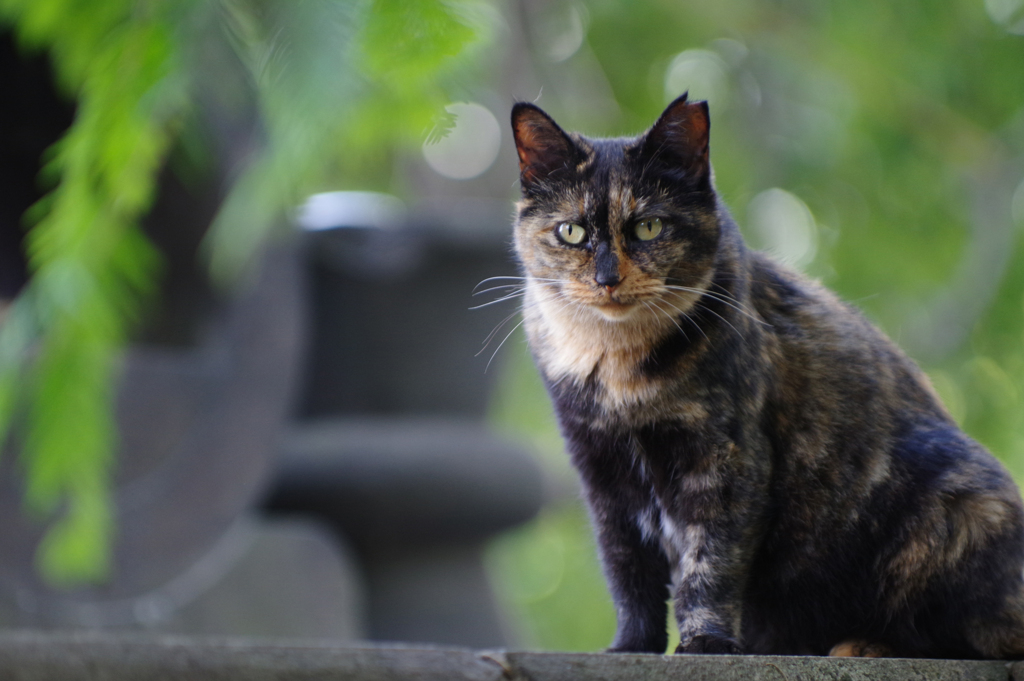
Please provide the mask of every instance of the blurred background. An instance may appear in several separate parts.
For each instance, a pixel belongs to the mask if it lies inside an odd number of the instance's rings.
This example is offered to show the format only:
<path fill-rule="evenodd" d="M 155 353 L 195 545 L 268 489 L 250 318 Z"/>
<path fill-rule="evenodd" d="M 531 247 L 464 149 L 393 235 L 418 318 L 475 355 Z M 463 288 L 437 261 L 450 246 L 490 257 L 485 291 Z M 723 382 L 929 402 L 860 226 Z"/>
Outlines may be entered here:
<path fill-rule="evenodd" d="M 0 15 L 0 430 L 7 436 L 0 472 L 0 625 L 89 626 L 211 633 L 319 636 L 580 650 L 600 650 L 611 638 L 615 623 L 586 518 L 543 389 L 530 361 L 507 280 L 482 281 L 514 274 L 509 225 L 519 172 L 506 116 L 514 101 L 536 101 L 565 128 L 591 135 L 635 135 L 683 91 L 710 103 L 715 184 L 751 243 L 823 282 L 859 307 L 926 369 L 958 423 L 1024 478 L 1024 0 L 974 0 L 840 3 L 803 0 L 688 2 L 192 0 L 170 6 L 142 1 L 2 0 Z"/>

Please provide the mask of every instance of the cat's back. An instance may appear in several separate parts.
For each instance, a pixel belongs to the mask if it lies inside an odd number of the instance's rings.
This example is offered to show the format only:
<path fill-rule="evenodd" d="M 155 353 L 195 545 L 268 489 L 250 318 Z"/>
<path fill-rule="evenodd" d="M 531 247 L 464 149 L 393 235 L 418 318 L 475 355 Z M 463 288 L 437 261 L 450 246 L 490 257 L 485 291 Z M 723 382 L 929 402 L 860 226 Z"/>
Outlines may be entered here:
<path fill-rule="evenodd" d="M 824 553 L 841 555 L 835 542 L 852 543 L 857 519 L 877 517 L 881 512 L 876 506 L 879 499 L 919 497 L 938 490 L 911 481 L 924 478 L 916 473 L 940 466 L 950 470 L 964 468 L 975 453 L 947 413 L 921 369 L 858 311 L 821 285 L 759 254 L 750 254 L 750 304 L 767 326 L 762 332 L 766 371 L 770 378 L 759 426 L 770 444 L 777 525 L 781 553 L 807 557 Z M 924 451 L 918 440 L 946 438 L 948 457 Z"/>
<path fill-rule="evenodd" d="M 896 650 L 928 649 L 970 656 L 983 644 L 964 641 L 944 628 L 953 624 L 936 620 L 936 629 L 918 641 L 915 620 L 926 610 L 942 611 L 961 581 L 974 572 L 997 585 L 1017 584 L 1005 567 L 1020 564 L 1022 507 L 1008 472 L 983 448 L 962 432 L 948 414 L 924 374 L 909 357 L 859 312 L 822 286 L 762 255 L 750 254 L 750 304 L 769 326 L 764 340 L 774 374 L 761 425 L 772 444 L 773 482 L 769 491 L 774 511 L 755 565 L 749 590 L 745 638 L 752 652 L 826 653 L 835 637 L 847 637 L 861 625 L 865 631 L 888 628 L 888 639 Z M 988 608 L 997 608 L 1005 593 L 995 588 L 984 593 Z M 965 545 L 972 545 L 981 557 L 965 560 Z"/>
<path fill-rule="evenodd" d="M 952 421 L 927 377 L 913 361 L 855 307 L 844 302 L 824 286 L 774 261 L 764 254 L 752 253 L 750 259 L 750 303 L 765 324 L 769 339 L 766 343 L 771 365 L 777 370 L 776 389 L 786 394 L 777 396 L 783 404 L 817 403 L 822 414 L 832 411 L 856 411 L 877 415 L 902 413 L 909 408 L 943 421 Z"/>

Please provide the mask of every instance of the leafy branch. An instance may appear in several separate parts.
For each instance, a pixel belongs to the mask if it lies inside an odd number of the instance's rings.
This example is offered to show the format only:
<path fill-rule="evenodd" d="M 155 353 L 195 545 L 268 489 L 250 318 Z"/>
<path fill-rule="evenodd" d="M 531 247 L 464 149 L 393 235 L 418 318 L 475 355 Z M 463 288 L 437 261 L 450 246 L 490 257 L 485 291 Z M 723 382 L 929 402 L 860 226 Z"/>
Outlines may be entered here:
<path fill-rule="evenodd" d="M 111 472 L 118 440 L 112 414 L 116 360 L 146 299 L 154 291 L 160 260 L 138 227 L 154 197 L 157 177 L 186 120 L 199 105 L 196 93 L 205 69 L 197 48 L 210 25 L 245 65 L 264 132 L 263 143 L 233 186 L 207 236 L 207 252 L 215 277 L 226 284 L 234 280 L 286 208 L 323 182 L 336 165 L 355 167 L 394 145 L 420 139 L 448 99 L 446 87 L 467 77 L 469 58 L 487 36 L 486 12 L 475 2 L 299 0 L 273 3 L 256 0 L 192 0 L 170 3 L 148 0 L 0 0 L 0 25 L 11 25 L 25 47 L 49 51 L 59 83 L 78 102 L 74 123 L 54 149 L 44 172 L 58 183 L 28 217 L 33 224 L 26 240 L 32 278 L 0 325 L 0 443 L 18 426 L 27 508 L 40 518 L 54 518 L 36 558 L 45 578 L 59 586 L 100 580 L 107 574 L 115 524 L 111 496 Z"/>

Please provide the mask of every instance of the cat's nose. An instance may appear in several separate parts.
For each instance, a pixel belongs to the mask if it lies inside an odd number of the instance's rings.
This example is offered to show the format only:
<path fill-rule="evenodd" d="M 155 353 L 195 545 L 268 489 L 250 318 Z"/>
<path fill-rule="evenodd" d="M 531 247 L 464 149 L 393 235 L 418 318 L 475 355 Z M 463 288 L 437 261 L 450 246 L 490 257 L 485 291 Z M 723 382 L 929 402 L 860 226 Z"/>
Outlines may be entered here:
<path fill-rule="evenodd" d="M 604 287 L 609 291 L 619 284 L 621 280 L 619 275 L 618 258 L 606 242 L 601 242 L 595 250 L 594 262 L 595 264 L 595 282 L 600 286 Z"/>
<path fill-rule="evenodd" d="M 606 288 L 609 293 L 621 282 L 617 272 L 612 273 L 602 272 L 598 272 L 595 277 L 595 280 L 598 285 Z"/>

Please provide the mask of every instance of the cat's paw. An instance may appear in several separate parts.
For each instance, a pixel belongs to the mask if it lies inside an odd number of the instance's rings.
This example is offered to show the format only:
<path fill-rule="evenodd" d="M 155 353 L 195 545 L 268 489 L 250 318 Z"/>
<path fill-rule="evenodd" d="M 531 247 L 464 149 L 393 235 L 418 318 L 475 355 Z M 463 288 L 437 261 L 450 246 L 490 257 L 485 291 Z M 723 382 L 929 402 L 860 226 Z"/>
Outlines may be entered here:
<path fill-rule="evenodd" d="M 664 654 L 668 644 L 668 635 L 664 626 L 659 627 L 649 622 L 637 621 L 622 622 L 610 647 L 604 651 L 610 653 L 649 653 Z"/>
<path fill-rule="evenodd" d="M 737 642 L 731 639 L 715 635 L 697 635 L 687 640 L 681 641 L 675 650 L 676 654 L 743 654 L 742 648 Z"/>
<path fill-rule="evenodd" d="M 879 643 L 872 643 L 862 640 L 848 640 L 834 646 L 829 652 L 829 656 L 846 657 L 867 657 L 871 658 L 884 657 L 890 657 L 894 654 L 887 645 Z"/>
<path fill-rule="evenodd" d="M 603 652 L 610 653 L 647 653 L 664 654 L 667 644 L 667 640 L 662 641 L 657 641 L 637 642 L 622 644 L 614 643 Z"/>
<path fill-rule="evenodd" d="M 605 649 L 604 652 L 607 653 L 617 654 L 622 653 L 636 653 L 649 652 L 644 650 L 637 650 L 632 647 L 612 646 Z"/>

